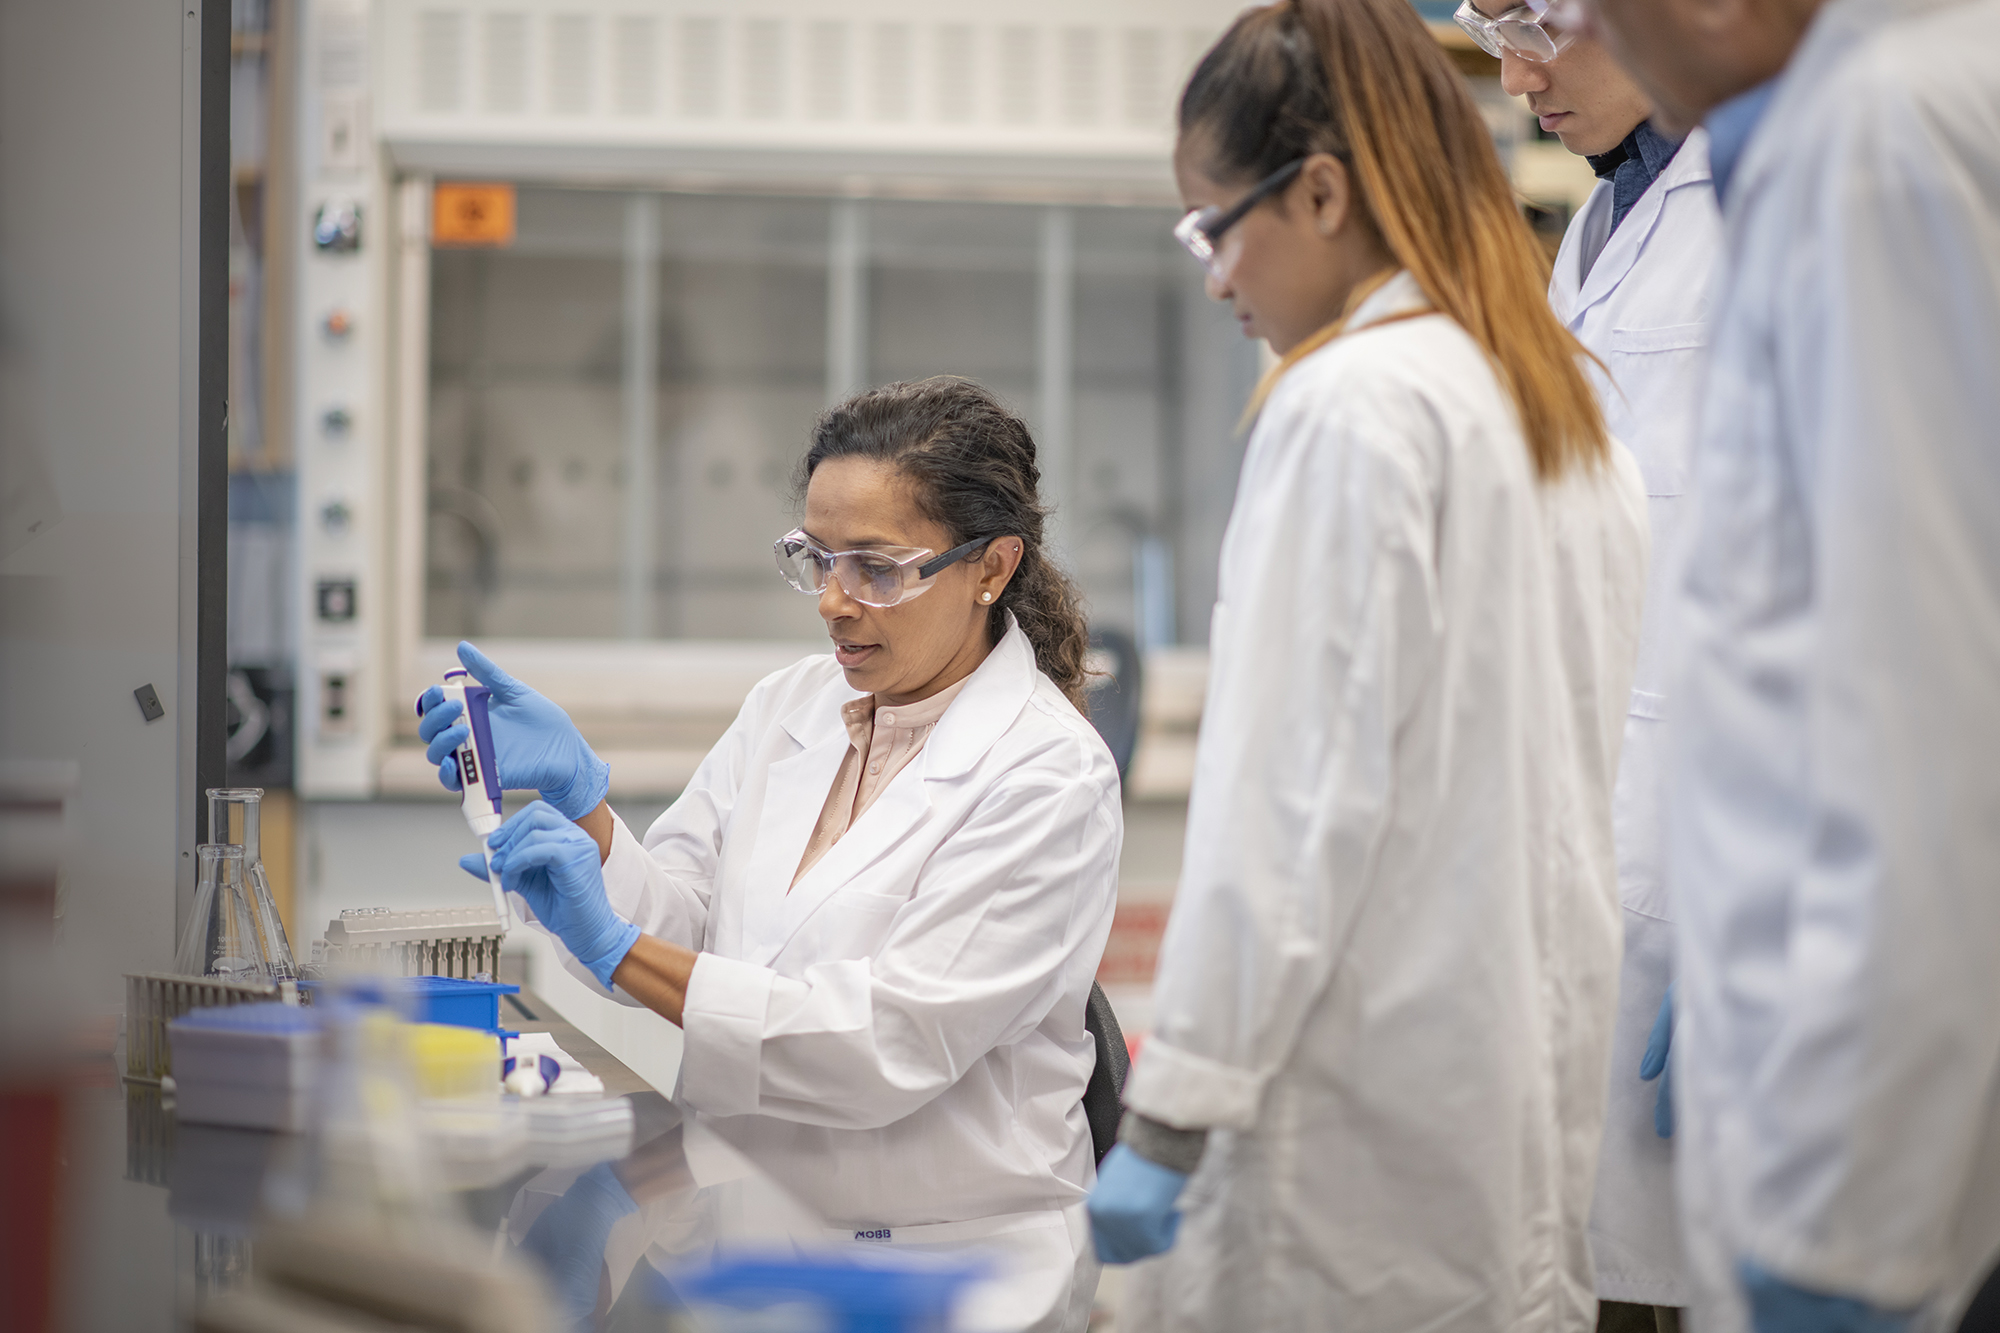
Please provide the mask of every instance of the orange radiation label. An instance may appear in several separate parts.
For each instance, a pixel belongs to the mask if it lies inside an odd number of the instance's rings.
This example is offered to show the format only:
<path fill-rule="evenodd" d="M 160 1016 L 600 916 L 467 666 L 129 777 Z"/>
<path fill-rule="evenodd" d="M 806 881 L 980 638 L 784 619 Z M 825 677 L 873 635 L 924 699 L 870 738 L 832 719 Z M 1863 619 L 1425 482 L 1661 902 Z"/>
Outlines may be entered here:
<path fill-rule="evenodd" d="M 449 246 L 508 246 L 515 238 L 516 193 L 512 184 L 478 183 L 440 183 L 434 187 L 433 244 Z"/>

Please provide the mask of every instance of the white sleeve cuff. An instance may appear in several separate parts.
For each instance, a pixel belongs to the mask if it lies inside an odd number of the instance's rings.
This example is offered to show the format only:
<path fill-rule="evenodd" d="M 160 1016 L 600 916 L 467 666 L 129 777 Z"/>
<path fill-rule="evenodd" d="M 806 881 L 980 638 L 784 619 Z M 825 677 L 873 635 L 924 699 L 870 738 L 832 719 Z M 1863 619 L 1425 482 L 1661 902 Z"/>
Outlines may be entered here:
<path fill-rule="evenodd" d="M 1155 1037 L 1147 1040 L 1125 1086 L 1123 1099 L 1128 1109 L 1177 1129 L 1248 1128 L 1254 1124 L 1261 1099 L 1263 1081 L 1251 1072 L 1176 1048 Z"/>
<path fill-rule="evenodd" d="M 639 921 L 648 883 L 658 868 L 639 841 L 613 811 L 614 826 L 609 855 L 603 863 L 602 873 L 608 899 L 615 912 L 628 920 Z"/>
<path fill-rule="evenodd" d="M 710 953 L 700 953 L 692 971 L 683 1010 L 684 1045 L 681 1069 L 681 1095 L 693 1108 L 714 1116 L 755 1114 L 760 1104 L 761 1051 L 769 1002 L 777 974 L 772 970 Z"/>

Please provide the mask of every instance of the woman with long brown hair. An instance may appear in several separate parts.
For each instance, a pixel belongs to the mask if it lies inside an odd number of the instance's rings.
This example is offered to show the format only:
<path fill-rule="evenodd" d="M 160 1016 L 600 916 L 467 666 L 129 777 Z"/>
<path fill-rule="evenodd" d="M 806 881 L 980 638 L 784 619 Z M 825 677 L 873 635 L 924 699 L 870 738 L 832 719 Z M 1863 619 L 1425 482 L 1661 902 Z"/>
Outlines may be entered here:
<path fill-rule="evenodd" d="M 1631 458 L 1606 435 L 1576 344 L 1545 303 L 1545 269 L 1467 89 L 1405 0 L 1296 0 L 1244 14 L 1201 63 L 1182 97 L 1175 168 L 1190 213 L 1177 232 L 1209 271 L 1208 289 L 1281 356 L 1261 394 L 1224 547 L 1183 879 L 1157 973 L 1155 1025 L 1125 1092 L 1130 1114 L 1090 1203 L 1099 1255 L 1119 1262 L 1173 1249 L 1133 1281 L 1132 1326 L 1148 1329 L 1584 1330 L 1596 1313 L 1585 1230 L 1603 1111 L 1620 950 L 1609 799 L 1637 641 L 1647 550 L 1643 487 Z"/>

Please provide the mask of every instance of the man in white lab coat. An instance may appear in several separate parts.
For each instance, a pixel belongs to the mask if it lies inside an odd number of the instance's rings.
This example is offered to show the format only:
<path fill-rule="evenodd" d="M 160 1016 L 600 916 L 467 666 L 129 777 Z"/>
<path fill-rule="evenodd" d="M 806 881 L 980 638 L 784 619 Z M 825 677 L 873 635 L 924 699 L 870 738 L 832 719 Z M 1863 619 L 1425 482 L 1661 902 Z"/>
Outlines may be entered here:
<path fill-rule="evenodd" d="M 2000 1252 L 2000 855 L 2000 565 L 2000 0 L 1590 0 L 1591 18 L 1670 123 L 1705 121 L 1725 227 L 1724 269 L 1692 481 L 1696 501 L 1678 607 L 1686 658 L 1676 677 L 1667 846 L 1679 924 L 1679 1183 L 1703 1333 L 1952 1327 Z"/>
<path fill-rule="evenodd" d="M 1605 1133 L 1589 1226 L 1603 1333 L 1644 1333 L 1671 1325 L 1689 1297 L 1673 1182 L 1670 1079 L 1659 1077 L 1659 1051 L 1647 1062 L 1650 1040 L 1673 974 L 1673 924 L 1662 871 L 1658 798 L 1664 748 L 1670 617 L 1663 615 L 1681 523 L 1707 337 L 1712 272 L 1720 246 L 1720 222 L 1709 179 L 1705 134 L 1670 139 L 1650 124 L 1647 98 L 1600 44 L 1506 16 L 1513 0 L 1466 0 L 1456 15 L 1462 28 L 1500 61 L 1503 90 L 1525 101 L 1543 129 L 1588 161 L 1601 182 L 1571 222 L 1554 265 L 1549 297 L 1557 315 L 1603 363 L 1596 378 L 1608 428 L 1634 453 L 1646 483 L 1653 549 L 1640 647 L 1613 804 L 1624 949 Z"/>

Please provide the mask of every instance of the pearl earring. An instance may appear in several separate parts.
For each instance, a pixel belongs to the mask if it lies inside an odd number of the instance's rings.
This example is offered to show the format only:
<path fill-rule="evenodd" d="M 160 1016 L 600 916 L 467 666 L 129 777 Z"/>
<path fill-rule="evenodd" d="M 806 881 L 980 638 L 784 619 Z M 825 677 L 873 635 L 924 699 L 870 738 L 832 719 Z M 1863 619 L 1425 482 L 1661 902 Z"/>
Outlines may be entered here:
<path fill-rule="evenodd" d="M 981 601 L 985 603 L 990 603 L 993 599 L 993 595 L 990 591 L 982 593 Z"/>

